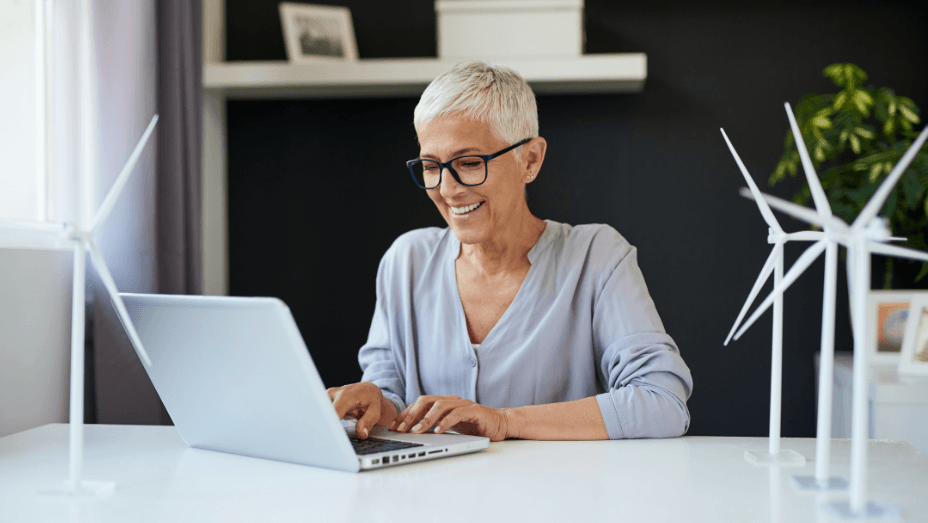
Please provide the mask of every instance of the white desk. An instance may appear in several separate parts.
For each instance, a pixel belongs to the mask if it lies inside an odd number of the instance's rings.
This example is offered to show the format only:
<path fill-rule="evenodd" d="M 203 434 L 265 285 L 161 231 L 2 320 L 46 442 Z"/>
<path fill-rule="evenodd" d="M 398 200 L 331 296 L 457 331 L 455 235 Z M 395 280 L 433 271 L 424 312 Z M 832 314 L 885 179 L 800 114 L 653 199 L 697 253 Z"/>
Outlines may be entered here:
<path fill-rule="evenodd" d="M 480 453 L 358 474 L 354 474 L 186 448 L 174 427 L 87 426 L 85 434 L 85 479 L 116 481 L 116 492 L 109 497 L 95 502 L 54 501 L 38 497 L 35 492 L 67 478 L 67 425 L 54 424 L 0 438 L 0 522 L 26 521 L 163 522 L 190 521 L 356 521 L 453 522 L 460 521 L 545 522 L 648 521 L 774 522 L 827 521 L 816 506 L 827 497 L 795 491 L 788 483 L 793 473 L 813 474 L 814 439 L 785 439 L 782 447 L 796 450 L 811 460 L 805 467 L 771 469 L 749 465 L 742 456 L 745 449 L 767 449 L 767 439 L 688 437 L 670 440 L 636 440 L 609 442 L 551 442 L 505 441 Z M 928 458 L 904 442 L 874 441 L 870 442 L 870 497 L 901 508 L 905 521 L 928 521 Z M 834 440 L 832 454 L 833 472 L 847 476 L 849 468 L 849 440 Z"/>

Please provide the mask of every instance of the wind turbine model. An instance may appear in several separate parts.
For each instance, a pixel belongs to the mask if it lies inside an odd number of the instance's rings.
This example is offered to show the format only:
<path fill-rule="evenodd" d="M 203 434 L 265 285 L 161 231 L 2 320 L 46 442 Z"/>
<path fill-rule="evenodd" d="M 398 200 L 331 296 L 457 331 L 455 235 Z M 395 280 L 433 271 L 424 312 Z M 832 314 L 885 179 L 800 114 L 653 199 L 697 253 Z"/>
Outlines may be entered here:
<path fill-rule="evenodd" d="M 90 224 L 86 226 L 84 198 L 76 198 L 75 223 L 56 223 L 0 220 L 0 237 L 12 239 L 14 245 L 40 249 L 73 250 L 73 277 L 70 378 L 69 449 L 69 479 L 63 486 L 39 493 L 44 495 L 91 496 L 103 495 L 113 491 L 113 482 L 82 481 L 83 456 L 85 301 L 86 254 L 89 250 L 92 262 L 110 296 L 135 350 L 144 364 L 149 368 L 152 363 L 140 340 L 102 255 L 96 244 L 95 236 L 115 205 L 156 125 L 159 117 L 155 114 Z M 80 183 L 95 173 L 95 129 L 93 123 L 93 20 L 91 0 L 82 0 L 77 6 L 80 42 L 77 47 L 79 63 L 80 127 L 81 168 L 76 173 L 78 191 L 84 190 Z"/>
<path fill-rule="evenodd" d="M 761 214 L 769 226 L 768 233 L 768 242 L 774 245 L 766 262 L 724 343 L 726 347 L 762 287 L 769 278 L 771 271 L 774 271 L 774 286 L 778 285 L 782 282 L 784 268 L 783 261 L 784 244 L 790 240 L 810 241 L 820 239 L 823 233 L 816 231 L 806 231 L 789 234 L 785 233 L 767 204 L 760 195 L 759 190 L 727 136 L 724 129 L 720 129 L 725 140 L 756 201 Z M 745 459 L 756 465 L 804 465 L 806 461 L 805 457 L 792 450 L 782 450 L 780 446 L 782 367 L 783 297 L 782 293 L 775 298 L 773 317 L 769 438 L 768 452 L 745 451 Z"/>
<path fill-rule="evenodd" d="M 827 247 L 826 242 L 833 241 L 847 246 L 852 285 L 850 289 L 852 309 L 854 350 L 852 442 L 850 489 L 850 501 L 827 504 L 827 508 L 840 518 L 877 517 L 898 517 L 898 509 L 867 501 L 866 492 L 867 482 L 868 396 L 868 357 L 866 343 L 868 334 L 865 319 L 870 282 L 870 255 L 873 253 L 928 262 L 928 253 L 888 244 L 893 238 L 886 219 L 876 215 L 896 184 L 928 138 L 927 126 L 902 157 L 852 224 L 848 224 L 836 217 L 819 212 L 764 194 L 760 195 L 770 206 L 796 218 L 824 228 L 826 237 L 815 244 L 804 253 L 736 335 L 735 340 L 774 302 L 775 296 L 782 293 Z M 823 340 L 827 335 L 833 344 L 834 322 L 823 325 Z M 809 177 L 813 195 L 817 192 L 824 194 L 817 177 Z M 742 188 L 741 195 L 752 199 L 754 194 Z M 803 140 L 797 139 L 797 146 L 804 148 Z M 831 407 L 830 401 L 827 405 L 829 418 Z"/>
<path fill-rule="evenodd" d="M 73 275 L 70 398 L 69 479 L 63 490 L 57 489 L 46 492 L 50 494 L 86 495 L 101 495 L 112 491 L 114 485 L 108 482 L 82 481 L 83 454 L 84 379 L 85 301 L 85 253 L 89 252 L 94 266 L 109 294 L 137 353 L 146 366 L 151 366 L 151 360 L 144 349 L 119 293 L 113 278 L 95 241 L 95 235 L 112 210 L 157 123 L 159 116 L 155 115 L 114 183 L 89 227 L 85 229 L 78 225 L 67 223 L 50 223 L 0 220 L 0 235 L 38 240 L 43 247 L 58 250 L 74 250 Z"/>

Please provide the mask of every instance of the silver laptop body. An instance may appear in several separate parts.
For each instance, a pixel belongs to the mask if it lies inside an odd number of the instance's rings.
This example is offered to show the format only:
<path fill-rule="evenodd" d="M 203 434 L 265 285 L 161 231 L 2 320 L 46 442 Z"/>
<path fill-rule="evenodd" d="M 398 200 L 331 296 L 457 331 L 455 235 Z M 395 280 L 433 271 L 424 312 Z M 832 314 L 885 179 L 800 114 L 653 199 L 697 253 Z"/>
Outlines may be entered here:
<path fill-rule="evenodd" d="M 489 438 L 451 434 L 403 434 L 377 429 L 370 436 L 419 445 L 414 447 L 358 455 L 352 446 L 353 424 L 339 420 L 288 307 L 280 299 L 129 294 L 120 294 L 153 365 L 145 368 L 183 440 L 191 447 L 354 472 L 478 451 L 489 447 Z"/>

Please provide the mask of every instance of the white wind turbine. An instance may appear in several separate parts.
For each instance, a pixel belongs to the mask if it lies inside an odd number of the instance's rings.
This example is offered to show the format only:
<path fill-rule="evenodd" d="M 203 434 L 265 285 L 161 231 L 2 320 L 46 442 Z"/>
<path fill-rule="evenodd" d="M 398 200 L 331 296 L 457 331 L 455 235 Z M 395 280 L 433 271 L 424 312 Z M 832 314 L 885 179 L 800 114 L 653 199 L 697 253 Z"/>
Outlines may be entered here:
<path fill-rule="evenodd" d="M 137 353 L 147 367 L 151 367 L 151 360 L 144 349 L 109 270 L 95 240 L 95 236 L 115 205 L 157 123 L 159 116 L 155 114 L 103 202 L 89 227 L 84 228 L 79 224 L 0 220 L 0 235 L 17 241 L 21 244 L 56 250 L 73 250 L 73 287 L 72 302 L 69 437 L 69 479 L 63 489 L 53 489 L 46 494 L 89 495 L 105 494 L 113 489 L 113 483 L 82 480 L 83 454 L 85 305 L 85 261 L 87 251 L 95 268 L 108 292 Z"/>
<path fill-rule="evenodd" d="M 85 198 L 77 197 L 74 223 L 58 223 L 11 220 L 0 220 L 0 237 L 17 247 L 60 250 L 73 250 L 73 277 L 71 335 L 69 434 L 69 479 L 63 485 L 40 493 L 41 495 L 92 496 L 107 494 L 113 490 L 113 482 L 88 481 L 82 480 L 83 456 L 85 301 L 86 255 L 87 251 L 109 295 L 137 354 L 146 366 L 151 366 L 151 361 L 140 340 L 110 272 L 96 243 L 95 236 L 113 209 L 158 121 L 155 114 L 88 227 L 85 216 Z M 78 121 L 80 126 L 79 141 L 81 165 L 75 172 L 77 191 L 84 191 L 81 182 L 87 182 L 97 169 L 95 162 L 96 148 L 94 120 L 94 67 L 93 14 L 91 0 L 82 0 L 76 5 L 78 33 L 77 53 L 79 106 Z M 43 79 L 42 90 L 46 88 Z"/>
<path fill-rule="evenodd" d="M 870 285 L 870 255 L 873 253 L 928 262 L 928 253 L 888 244 L 893 238 L 886 219 L 876 216 L 883 204 L 928 137 L 927 126 L 902 157 L 852 224 L 848 224 L 820 208 L 818 212 L 766 194 L 760 195 L 770 206 L 798 219 L 823 228 L 826 236 L 807 250 L 799 259 L 736 335 L 735 340 L 775 301 L 775 297 L 785 291 L 831 242 L 844 244 L 848 251 L 849 276 L 853 327 L 854 350 L 852 443 L 850 485 L 850 501 L 830 503 L 827 508 L 840 517 L 852 518 L 867 517 L 896 517 L 899 511 L 893 508 L 867 501 L 868 379 L 867 327 L 864 321 Z M 831 323 L 823 323 L 823 340 L 830 339 L 833 346 L 834 325 L 832 316 Z M 809 183 L 813 193 L 825 194 L 816 175 L 812 176 Z M 741 194 L 749 199 L 754 197 L 750 191 L 742 189 Z M 797 139 L 797 146 L 803 152 L 805 147 L 802 139 Z M 831 401 L 824 406 L 830 419 Z M 819 438 L 826 437 L 820 433 Z"/>
<path fill-rule="evenodd" d="M 728 344 L 760 290 L 774 272 L 774 286 L 779 285 L 783 278 L 784 264 L 783 254 L 786 241 L 813 241 L 821 238 L 822 233 L 817 231 L 804 231 L 790 234 L 785 233 L 767 204 L 760 196 L 760 192 L 726 134 L 724 129 L 720 129 L 727 145 L 731 152 L 752 193 L 762 216 L 768 225 L 768 242 L 774 245 L 753 287 L 723 345 Z M 781 414 L 783 306 L 783 295 L 779 294 L 774 300 L 771 359 L 771 380 L 768 452 L 745 451 L 745 457 L 749 462 L 759 465 L 804 465 L 806 461 L 805 457 L 792 450 L 780 448 Z"/>

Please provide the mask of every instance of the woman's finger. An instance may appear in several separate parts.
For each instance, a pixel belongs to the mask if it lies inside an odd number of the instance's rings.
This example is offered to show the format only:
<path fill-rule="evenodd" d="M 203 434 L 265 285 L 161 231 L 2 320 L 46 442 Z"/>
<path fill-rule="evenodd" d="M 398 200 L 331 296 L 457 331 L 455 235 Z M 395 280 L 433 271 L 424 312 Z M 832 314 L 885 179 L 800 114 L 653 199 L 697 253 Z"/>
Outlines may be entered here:
<path fill-rule="evenodd" d="M 423 414 L 429 410 L 432 406 L 440 397 L 431 396 L 420 396 L 413 405 L 408 406 L 394 421 L 390 429 L 399 432 L 406 432 L 420 419 Z"/>
<path fill-rule="evenodd" d="M 483 414 L 474 404 L 468 406 L 455 409 L 442 418 L 435 428 L 435 433 L 444 433 L 445 431 L 453 429 L 453 427 L 462 422 L 470 422 L 476 425 L 482 426 L 486 425 Z"/>
<path fill-rule="evenodd" d="M 332 387 L 327 389 L 327 393 L 330 399 L 330 401 L 334 401 L 337 394 L 340 390 L 344 388 L 345 387 Z"/>
<path fill-rule="evenodd" d="M 372 429 L 380 419 L 381 414 L 380 401 L 369 404 L 363 414 L 357 422 L 355 428 L 356 435 L 361 439 L 366 439 Z"/>
<path fill-rule="evenodd" d="M 361 416 L 369 407 L 373 402 L 379 404 L 379 398 L 372 397 L 361 389 L 357 388 L 344 388 L 336 394 L 333 405 L 339 418 L 344 419 L 347 415 L 351 415 L 356 418 Z"/>
<path fill-rule="evenodd" d="M 476 405 L 456 409 L 443 418 L 435 429 L 435 433 L 443 433 L 460 424 L 464 424 L 468 430 L 465 432 L 481 436 L 488 437 L 493 441 L 502 441 L 505 437 L 505 429 L 500 422 L 500 417 L 495 409 L 486 408 Z"/>
<path fill-rule="evenodd" d="M 413 427 L 410 432 L 415 433 L 423 433 L 441 420 L 450 412 L 456 408 L 462 406 L 460 400 L 439 399 L 433 403 L 428 412 Z"/>

